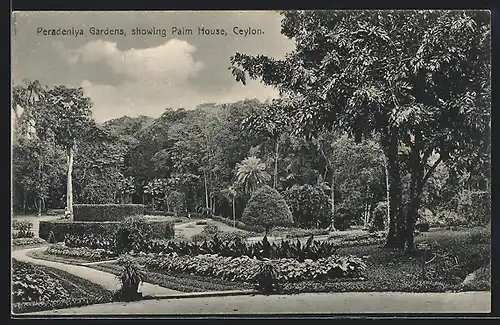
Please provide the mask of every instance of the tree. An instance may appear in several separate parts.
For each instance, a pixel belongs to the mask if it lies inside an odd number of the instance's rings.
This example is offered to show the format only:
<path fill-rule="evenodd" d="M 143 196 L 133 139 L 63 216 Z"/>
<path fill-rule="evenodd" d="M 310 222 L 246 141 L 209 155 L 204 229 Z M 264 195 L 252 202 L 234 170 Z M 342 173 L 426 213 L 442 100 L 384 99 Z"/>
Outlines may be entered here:
<path fill-rule="evenodd" d="M 92 102 L 89 98 L 84 96 L 83 88 L 70 88 L 63 86 L 56 86 L 48 91 L 45 104 L 50 108 L 50 117 L 52 124 L 50 128 L 54 133 L 56 142 L 65 149 L 67 157 L 67 192 L 66 196 L 67 200 L 66 209 L 72 213 L 73 209 L 73 198 L 72 177 L 74 158 L 74 152 L 78 143 L 86 134 L 91 128 L 93 121 L 91 115 Z"/>
<path fill-rule="evenodd" d="M 235 227 L 236 216 L 235 203 L 236 198 L 238 194 L 237 190 L 237 186 L 234 184 L 228 188 L 223 190 L 222 192 L 225 197 L 231 202 L 232 206 L 233 228 L 234 227 Z"/>
<path fill-rule="evenodd" d="M 325 192 L 323 187 L 319 184 L 315 186 L 307 184 L 303 185 L 295 185 L 288 189 L 285 194 L 285 197 L 292 214 L 295 224 L 300 227 L 310 228 L 323 227 L 329 223 L 331 210 L 330 209 L 330 204 L 328 195 Z"/>
<path fill-rule="evenodd" d="M 185 198 L 182 192 L 174 191 L 168 195 L 169 206 L 173 207 L 175 217 L 178 217 L 178 212 L 182 209 L 184 205 L 184 200 Z"/>
<path fill-rule="evenodd" d="M 260 186 L 264 184 L 270 180 L 270 177 L 265 170 L 266 166 L 259 158 L 252 156 L 246 158 L 240 163 L 237 166 L 236 177 L 237 175 L 237 182 L 243 189 L 247 193 L 251 193 L 257 189 Z"/>
<path fill-rule="evenodd" d="M 231 59 L 233 75 L 237 76 L 237 81 L 245 81 L 246 75 L 253 79 L 259 79 L 265 84 L 278 88 L 284 97 L 282 101 L 287 106 L 296 131 L 313 135 L 323 129 L 341 128 L 358 141 L 363 137 L 370 137 L 375 132 L 380 134 L 380 143 L 386 156 L 389 179 L 390 225 L 386 246 L 404 248 L 408 251 L 413 250 L 413 228 L 424 185 L 436 167 L 442 162 L 452 165 L 471 168 L 475 162 L 486 160 L 479 149 L 489 132 L 490 90 L 490 17 L 487 11 L 292 11 L 283 13 L 281 33 L 295 41 L 296 48 L 281 61 L 261 55 L 253 56 L 237 53 Z M 408 204 L 403 208 L 401 200 L 401 172 L 408 172 L 411 176 Z M 401 157 L 397 150 L 401 143 L 408 145 L 412 152 L 406 157 Z M 430 156 L 434 153 L 440 154 L 438 160 L 429 163 Z"/>
<path fill-rule="evenodd" d="M 287 130 L 288 126 L 288 122 L 285 114 L 283 114 L 282 109 L 279 104 L 273 105 L 268 105 L 264 110 L 254 113 L 248 117 L 242 122 L 242 126 L 255 134 L 259 134 L 269 139 L 275 143 L 274 156 L 273 188 L 276 189 L 278 180 L 278 169 L 279 149 L 279 145 L 281 138 Z"/>
<path fill-rule="evenodd" d="M 260 225 L 265 227 L 266 235 L 272 227 L 279 226 L 289 226 L 293 224 L 293 219 L 292 214 L 286 202 L 279 192 L 267 185 L 266 185 L 254 191 L 243 213 L 243 222 L 244 222 L 250 225 Z"/>

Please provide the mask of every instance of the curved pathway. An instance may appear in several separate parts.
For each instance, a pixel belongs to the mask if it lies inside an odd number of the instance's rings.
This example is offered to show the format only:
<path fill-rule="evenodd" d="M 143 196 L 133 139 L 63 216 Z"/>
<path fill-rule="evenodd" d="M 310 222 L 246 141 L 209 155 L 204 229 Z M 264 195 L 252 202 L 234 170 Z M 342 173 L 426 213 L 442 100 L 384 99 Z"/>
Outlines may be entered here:
<path fill-rule="evenodd" d="M 56 268 L 67 272 L 84 279 L 88 280 L 101 286 L 111 291 L 115 291 L 122 286 L 116 276 L 116 275 L 83 266 L 50 261 L 33 258 L 27 255 L 29 251 L 44 250 L 48 247 L 46 246 L 41 247 L 12 251 L 12 257 L 20 261 Z M 143 292 L 143 296 L 157 296 L 173 294 L 177 294 L 181 292 L 148 283 L 143 283 L 139 290 Z"/>

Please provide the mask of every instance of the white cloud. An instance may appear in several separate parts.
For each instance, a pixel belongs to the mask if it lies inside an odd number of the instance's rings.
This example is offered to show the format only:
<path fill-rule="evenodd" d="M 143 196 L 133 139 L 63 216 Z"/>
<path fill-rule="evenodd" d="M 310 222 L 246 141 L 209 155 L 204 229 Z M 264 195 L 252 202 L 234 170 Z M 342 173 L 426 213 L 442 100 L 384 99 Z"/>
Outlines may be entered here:
<path fill-rule="evenodd" d="M 162 45 L 155 47 L 143 49 L 131 49 L 122 51 L 118 49 L 116 43 L 99 40 L 90 42 L 81 48 L 75 49 L 66 49 L 62 43 L 55 43 L 54 46 L 64 59 L 75 67 L 81 64 L 103 63 L 110 67 L 113 72 L 123 74 L 127 77 L 117 86 L 95 83 L 90 80 L 82 80 L 81 85 L 94 104 L 94 118 L 100 122 L 108 119 L 125 115 L 133 116 L 146 115 L 157 117 L 168 107 L 176 108 L 183 107 L 189 109 L 205 102 L 214 102 L 218 103 L 238 101 L 247 98 L 257 98 L 262 100 L 277 96 L 277 92 L 273 89 L 262 86 L 260 83 L 251 81 L 245 86 L 235 83 L 230 87 L 211 92 L 201 92 L 190 84 L 190 78 L 196 78 L 204 66 L 201 61 L 197 61 L 193 58 L 196 48 L 187 42 L 175 39 L 171 39 Z"/>

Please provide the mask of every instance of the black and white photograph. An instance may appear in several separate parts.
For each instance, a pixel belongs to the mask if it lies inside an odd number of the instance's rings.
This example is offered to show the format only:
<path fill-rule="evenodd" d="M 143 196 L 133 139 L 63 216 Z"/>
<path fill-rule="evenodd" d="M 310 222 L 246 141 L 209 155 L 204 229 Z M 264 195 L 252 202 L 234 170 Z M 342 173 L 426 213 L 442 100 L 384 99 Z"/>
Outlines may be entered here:
<path fill-rule="evenodd" d="M 11 19 L 11 317 L 209 316 L 415 314 L 486 314 L 491 313 L 491 10 L 436 10 L 351 10 L 219 11 L 13 11 Z"/>

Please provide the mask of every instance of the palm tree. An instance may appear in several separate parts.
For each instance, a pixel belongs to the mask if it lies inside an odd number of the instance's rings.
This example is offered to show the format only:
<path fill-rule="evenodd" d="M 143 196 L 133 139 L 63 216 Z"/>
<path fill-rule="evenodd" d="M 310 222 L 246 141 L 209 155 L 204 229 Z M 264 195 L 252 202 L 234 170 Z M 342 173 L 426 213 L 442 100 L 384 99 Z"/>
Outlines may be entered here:
<path fill-rule="evenodd" d="M 252 156 L 245 159 L 237 165 L 237 170 L 236 174 L 237 178 L 237 184 L 243 188 L 246 193 L 251 193 L 259 187 L 259 186 L 264 184 L 270 180 L 271 176 L 265 171 L 266 167 L 265 163 L 260 159 L 256 157 Z"/>
<path fill-rule="evenodd" d="M 234 229 L 235 227 L 235 200 L 238 193 L 237 192 L 237 186 L 235 183 L 228 188 L 223 190 L 222 192 L 225 197 L 229 200 L 231 201 L 232 205 L 233 225 Z"/>

